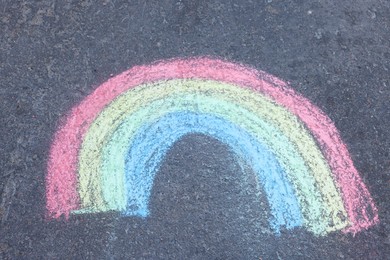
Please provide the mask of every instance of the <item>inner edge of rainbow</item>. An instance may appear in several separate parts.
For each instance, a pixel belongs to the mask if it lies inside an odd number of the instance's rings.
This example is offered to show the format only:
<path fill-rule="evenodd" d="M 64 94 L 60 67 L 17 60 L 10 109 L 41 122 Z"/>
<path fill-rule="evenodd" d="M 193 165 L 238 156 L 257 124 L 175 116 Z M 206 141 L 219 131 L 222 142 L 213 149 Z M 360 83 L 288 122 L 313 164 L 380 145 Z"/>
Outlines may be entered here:
<path fill-rule="evenodd" d="M 339 178 L 341 176 L 335 176 L 339 187 L 342 191 L 351 223 L 350 227 L 347 231 L 357 232 L 363 228 L 366 228 L 378 222 L 377 211 L 368 192 L 356 172 L 351 161 L 343 143 L 339 139 L 338 133 L 334 126 L 331 122 L 318 108 L 314 107 L 315 118 L 320 119 L 318 123 L 319 127 L 324 126 L 331 134 L 327 136 L 319 134 L 318 131 L 313 131 L 313 123 L 308 120 L 306 114 L 313 110 L 313 106 L 305 99 L 286 87 L 284 83 L 262 72 L 257 72 L 238 65 L 207 58 L 198 58 L 200 59 L 175 60 L 150 66 L 137 67 L 127 72 L 104 84 L 91 95 L 99 96 L 97 92 L 110 90 L 114 92 L 113 97 L 118 96 L 122 91 L 118 91 L 114 83 L 128 84 L 128 86 L 120 86 L 125 91 L 137 85 L 132 82 L 125 82 L 132 77 L 138 78 L 139 85 L 144 83 L 142 77 L 147 77 L 148 72 L 141 72 L 146 68 L 152 76 L 147 79 L 150 81 L 167 78 L 175 78 L 170 73 L 161 73 L 162 69 L 175 70 L 172 74 L 177 74 L 177 78 L 193 77 L 197 74 L 200 79 L 207 79 L 207 76 L 212 79 L 226 82 L 230 82 L 238 85 L 255 89 L 260 93 L 265 92 L 269 98 L 285 107 L 290 111 L 296 114 L 304 123 L 307 128 L 311 130 L 319 143 L 326 148 L 332 147 L 332 142 L 339 144 L 341 152 L 341 162 L 347 172 L 353 178 L 349 178 L 355 188 L 355 193 L 360 194 L 359 199 L 356 204 L 361 207 L 351 207 L 352 203 L 349 201 L 348 194 L 352 192 L 344 187 L 345 180 Z M 48 210 L 50 215 L 59 217 L 60 215 L 75 209 L 73 205 L 78 205 L 78 199 L 70 198 L 68 210 L 66 203 L 62 204 L 66 207 L 61 208 L 55 205 L 59 201 L 55 201 L 56 197 L 55 190 L 62 187 L 57 184 L 52 185 L 53 177 L 58 169 L 53 169 L 56 165 L 54 161 L 56 157 L 56 145 L 61 145 L 58 139 L 62 136 L 73 135 L 66 132 L 73 126 L 79 131 L 78 136 L 83 136 L 87 128 L 83 130 L 80 123 L 77 129 L 77 113 L 86 105 L 83 101 L 81 105 L 74 108 L 64 127 L 60 128 L 56 135 L 51 152 L 48 170 L 48 196 L 55 195 L 51 198 L 48 198 Z M 334 155 L 334 149 L 324 149 L 325 156 L 330 164 L 333 171 L 340 165 L 340 158 Z M 92 123 L 94 117 L 89 118 L 82 114 L 85 118 L 84 127 L 88 126 L 88 122 Z M 293 97 L 292 101 L 297 106 L 285 105 L 289 103 L 288 97 Z M 276 89 L 273 91 L 267 88 L 267 84 Z M 71 176 L 67 181 L 71 184 L 74 183 Z M 51 206 L 49 199 L 55 199 Z M 111 99 L 106 97 L 106 104 Z M 202 74 L 201 68 L 206 72 Z M 303 111 L 297 111 L 300 107 Z M 230 71 L 232 74 L 225 74 Z M 211 72 L 216 72 L 213 76 Z M 90 101 L 87 97 L 86 101 Z M 245 82 L 244 86 L 241 85 Z"/>
<path fill-rule="evenodd" d="M 110 210 L 122 210 L 127 201 L 119 205 L 107 207 L 110 199 L 118 197 L 112 195 L 104 198 L 103 194 L 110 194 L 102 191 L 106 187 L 114 186 L 117 192 L 121 185 L 115 185 L 114 180 L 121 180 L 125 174 L 124 170 L 118 173 L 119 169 L 124 169 L 125 156 L 132 145 L 131 137 L 143 125 L 147 125 L 169 112 L 182 111 L 189 111 L 202 114 L 214 114 L 248 130 L 260 142 L 264 141 L 269 149 L 275 153 L 278 160 L 282 165 L 290 180 L 299 199 L 304 218 L 305 227 L 317 234 L 342 228 L 348 224 L 344 206 L 332 179 L 330 170 L 310 134 L 299 124 L 297 120 L 281 107 L 274 104 L 257 93 L 231 85 L 210 81 L 190 79 L 165 81 L 139 86 L 123 94 L 110 104 L 99 116 L 90 127 L 85 137 L 79 157 L 80 195 L 82 199 L 82 208 L 86 207 L 91 212 L 98 212 Z M 279 226 L 287 225 L 288 221 L 282 221 L 294 213 L 291 209 L 284 217 L 274 217 L 281 220 L 278 225 L 274 225 L 274 230 L 279 230 Z M 125 137 L 116 140 L 113 146 L 109 141 L 114 132 L 126 133 Z M 102 163 L 109 164 L 111 168 L 105 168 L 102 179 L 100 175 Z M 101 152 L 111 153 L 111 163 L 106 161 Z M 284 207 L 275 208 L 273 216 L 280 216 Z M 285 200 L 295 198 L 295 194 L 285 195 Z M 115 147 L 123 147 L 119 153 L 115 151 Z M 287 183 L 279 183 L 279 190 Z M 316 188 L 316 182 L 320 188 L 319 194 Z M 91 191 L 91 185 L 96 188 Z M 271 193 L 276 187 L 271 187 Z M 267 123 L 267 119 L 274 124 Z M 301 158 L 300 153 L 306 157 Z M 294 139 L 292 145 L 290 139 Z M 279 129 L 283 129 L 282 134 Z"/>

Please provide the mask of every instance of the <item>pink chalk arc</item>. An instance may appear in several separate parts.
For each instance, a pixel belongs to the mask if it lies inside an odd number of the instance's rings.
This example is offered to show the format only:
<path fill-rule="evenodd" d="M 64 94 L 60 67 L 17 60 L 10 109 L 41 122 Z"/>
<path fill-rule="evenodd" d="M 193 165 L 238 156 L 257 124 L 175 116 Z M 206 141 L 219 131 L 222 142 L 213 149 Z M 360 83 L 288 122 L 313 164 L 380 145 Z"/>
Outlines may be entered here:
<path fill-rule="evenodd" d="M 266 96 L 295 115 L 312 134 L 320 146 L 332 171 L 334 179 L 341 193 L 346 211 L 352 224 L 345 231 L 354 233 L 367 228 L 379 222 L 377 210 L 369 193 L 353 163 L 346 146 L 342 141 L 340 135 L 332 121 L 318 108 L 308 100 L 291 89 L 285 82 L 264 72 L 249 68 L 242 65 L 208 57 L 175 59 L 157 62 L 150 65 L 136 66 L 106 81 L 80 103 L 71 110 L 56 133 L 49 153 L 48 170 L 46 181 L 47 212 L 49 217 L 57 218 L 64 214 L 68 218 L 70 212 L 79 208 L 80 200 L 77 188 L 78 153 L 83 139 L 90 126 L 105 107 L 120 95 L 129 90 L 142 84 L 171 79 L 201 79 L 218 81 L 236 85 L 243 88 L 249 88 Z"/>

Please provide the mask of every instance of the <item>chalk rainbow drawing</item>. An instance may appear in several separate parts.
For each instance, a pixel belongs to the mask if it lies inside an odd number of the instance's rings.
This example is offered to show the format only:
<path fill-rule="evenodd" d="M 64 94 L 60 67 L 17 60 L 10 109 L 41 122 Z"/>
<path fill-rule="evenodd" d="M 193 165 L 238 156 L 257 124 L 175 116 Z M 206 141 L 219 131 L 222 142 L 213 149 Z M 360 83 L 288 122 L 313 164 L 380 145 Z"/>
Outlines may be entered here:
<path fill-rule="evenodd" d="M 281 228 L 303 227 L 317 235 L 322 235 L 338 230 L 355 233 L 379 222 L 377 210 L 369 193 L 353 164 L 348 151 L 332 121 L 318 108 L 293 90 L 284 82 L 268 74 L 241 65 L 207 57 L 167 60 L 144 66 L 137 66 L 105 82 L 79 104 L 72 109 L 56 132 L 49 155 L 46 193 L 48 217 L 59 218 L 63 215 L 115 211 L 121 212 L 126 216 L 149 216 L 148 204 L 154 178 L 165 155 L 171 146 L 184 135 L 191 133 L 202 133 L 226 143 L 237 156 L 254 170 L 259 184 L 266 193 L 271 213 L 270 225 L 277 234 Z"/>

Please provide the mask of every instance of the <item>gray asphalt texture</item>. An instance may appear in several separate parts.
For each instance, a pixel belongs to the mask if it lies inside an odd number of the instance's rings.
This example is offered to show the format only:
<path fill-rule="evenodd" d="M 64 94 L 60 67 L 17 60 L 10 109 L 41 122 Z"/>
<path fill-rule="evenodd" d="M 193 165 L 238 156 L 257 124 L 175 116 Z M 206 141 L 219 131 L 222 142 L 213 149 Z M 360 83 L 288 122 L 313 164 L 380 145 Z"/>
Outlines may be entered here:
<path fill-rule="evenodd" d="M 390 259 L 390 155 L 390 2 L 386 0 L 355 0 L 333 1 L 328 0 L 190 1 L 114 1 L 25 1 L 1 0 L 0 5 L 0 197 L 0 258 L 9 259 L 311 259 Z M 284 80 L 327 113 L 335 123 L 350 151 L 354 162 L 379 209 L 380 224 L 355 236 L 338 232 L 322 237 L 316 237 L 302 229 L 284 231 L 276 237 L 268 226 L 268 207 L 262 192 L 257 192 L 250 168 L 242 170 L 227 147 L 215 140 L 201 135 L 190 135 L 177 142 L 167 156 L 157 176 L 151 200 L 151 217 L 147 219 L 123 218 L 113 213 L 76 216 L 69 220 L 45 221 L 45 179 L 48 150 L 59 120 L 71 107 L 79 102 L 107 79 L 133 66 L 168 58 L 200 56 L 209 55 L 245 64 L 272 74 Z"/>

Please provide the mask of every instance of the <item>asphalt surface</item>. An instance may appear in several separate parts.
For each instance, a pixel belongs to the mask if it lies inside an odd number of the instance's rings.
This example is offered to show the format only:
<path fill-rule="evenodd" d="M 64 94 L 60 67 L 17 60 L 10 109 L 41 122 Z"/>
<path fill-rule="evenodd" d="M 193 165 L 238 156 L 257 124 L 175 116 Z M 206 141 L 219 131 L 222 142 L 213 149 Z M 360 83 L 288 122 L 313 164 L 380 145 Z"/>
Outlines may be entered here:
<path fill-rule="evenodd" d="M 388 259 L 390 254 L 390 111 L 390 2 L 386 0 L 300 1 L 272 0 L 249 1 L 12 1 L 2 0 L 0 4 L 0 163 L 0 258 L 11 259 L 320 259 Z M 355 235 L 336 232 L 324 237 L 317 237 L 301 228 L 283 232 L 277 237 L 269 230 L 266 200 L 259 206 L 256 188 L 251 180 L 251 169 L 241 169 L 228 148 L 214 139 L 201 135 L 190 135 L 177 142 L 167 156 L 159 172 L 152 193 L 150 219 L 122 218 L 115 213 L 83 215 L 60 221 L 45 220 L 45 180 L 48 151 L 60 118 L 104 81 L 128 68 L 162 59 L 207 55 L 245 64 L 272 74 L 289 82 L 293 88 L 319 107 L 333 120 L 378 208 L 380 224 Z"/>

